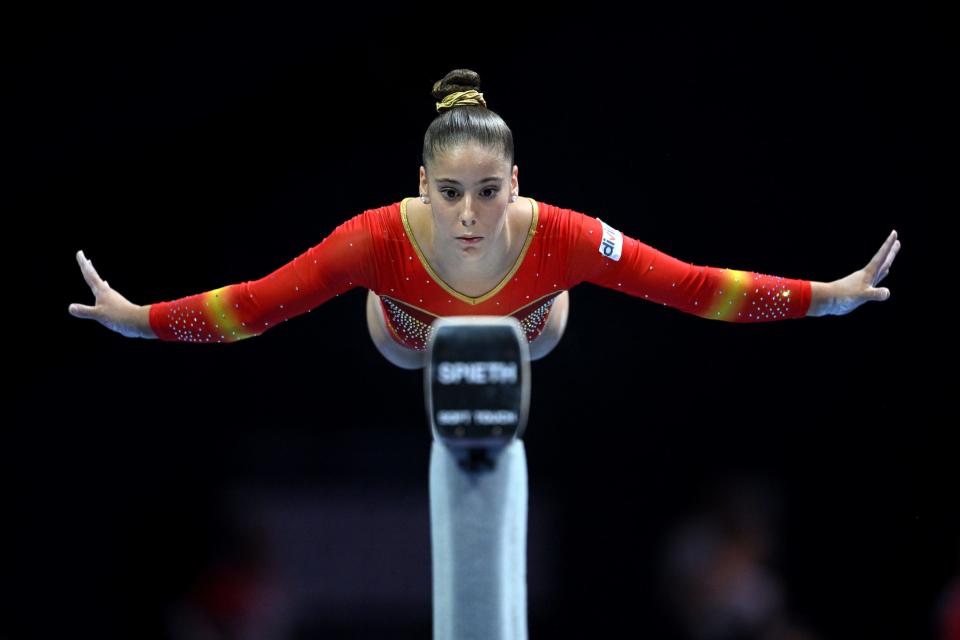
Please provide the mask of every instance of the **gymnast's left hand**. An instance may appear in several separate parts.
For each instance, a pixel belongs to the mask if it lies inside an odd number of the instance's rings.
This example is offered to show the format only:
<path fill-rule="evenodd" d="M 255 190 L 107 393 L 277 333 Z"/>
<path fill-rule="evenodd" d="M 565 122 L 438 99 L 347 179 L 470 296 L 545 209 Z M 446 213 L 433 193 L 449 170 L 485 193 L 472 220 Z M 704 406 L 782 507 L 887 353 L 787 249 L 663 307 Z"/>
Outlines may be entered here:
<path fill-rule="evenodd" d="M 845 277 L 830 283 L 829 298 L 824 305 L 822 312 L 815 315 L 845 315 L 868 301 L 886 301 L 890 296 L 890 290 L 885 287 L 876 287 L 888 274 L 891 266 L 900 248 L 900 242 L 897 238 L 897 232 L 893 230 L 878 251 L 865 267 Z"/>

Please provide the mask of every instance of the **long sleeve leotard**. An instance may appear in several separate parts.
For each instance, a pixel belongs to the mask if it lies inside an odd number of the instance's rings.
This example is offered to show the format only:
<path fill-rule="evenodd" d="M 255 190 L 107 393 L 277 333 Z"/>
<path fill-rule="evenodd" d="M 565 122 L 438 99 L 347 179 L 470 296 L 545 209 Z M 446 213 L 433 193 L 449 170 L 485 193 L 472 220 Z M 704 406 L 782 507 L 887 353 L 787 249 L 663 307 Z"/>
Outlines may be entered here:
<path fill-rule="evenodd" d="M 367 210 L 341 223 L 321 242 L 262 278 L 229 285 L 182 298 L 152 304 L 148 313 L 151 327 L 160 340 L 192 342 L 233 342 L 259 335 L 283 321 L 306 312 L 355 287 L 364 287 L 379 295 L 386 324 L 393 338 L 408 349 L 425 350 L 434 318 L 442 316 L 467 315 L 515 316 L 531 342 L 543 329 L 556 296 L 584 281 L 662 304 L 704 318 L 734 322 L 761 322 L 804 317 L 811 302 L 811 281 L 725 268 L 699 266 L 674 258 L 615 229 L 598 218 L 528 198 L 532 211 L 531 223 L 522 251 L 512 268 L 494 288 L 479 297 L 463 295 L 444 282 L 432 269 L 410 230 L 405 199 L 387 206 Z"/>

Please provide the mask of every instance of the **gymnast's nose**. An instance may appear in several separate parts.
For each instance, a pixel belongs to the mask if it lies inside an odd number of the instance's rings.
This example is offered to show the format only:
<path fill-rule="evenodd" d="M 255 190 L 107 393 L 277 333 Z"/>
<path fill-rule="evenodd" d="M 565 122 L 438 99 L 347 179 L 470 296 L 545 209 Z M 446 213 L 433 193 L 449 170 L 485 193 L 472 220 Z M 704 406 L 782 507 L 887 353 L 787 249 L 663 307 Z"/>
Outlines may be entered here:
<path fill-rule="evenodd" d="M 461 224 L 465 227 L 472 227 L 476 222 L 476 217 L 471 196 L 467 195 L 464 200 L 464 208 L 460 216 Z"/>

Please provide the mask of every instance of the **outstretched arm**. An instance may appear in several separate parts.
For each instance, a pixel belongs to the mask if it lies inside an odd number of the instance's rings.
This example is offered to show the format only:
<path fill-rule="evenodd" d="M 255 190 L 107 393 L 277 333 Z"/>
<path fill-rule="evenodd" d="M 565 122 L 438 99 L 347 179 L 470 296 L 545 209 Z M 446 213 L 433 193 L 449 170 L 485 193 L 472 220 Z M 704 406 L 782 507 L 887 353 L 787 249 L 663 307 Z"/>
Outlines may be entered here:
<path fill-rule="evenodd" d="M 865 267 L 843 278 L 828 283 L 812 281 L 812 300 L 806 316 L 844 315 L 868 301 L 884 301 L 890 297 L 890 290 L 885 287 L 875 287 L 886 277 L 902 243 L 897 238 L 897 232 L 893 230 L 879 250 Z"/>
<path fill-rule="evenodd" d="M 258 335 L 279 323 L 308 311 L 329 299 L 355 287 L 373 287 L 374 253 L 371 228 L 373 211 L 365 211 L 340 224 L 321 242 L 260 279 L 235 283 L 193 295 L 146 305 L 134 305 L 103 281 L 81 250 L 76 254 L 82 273 L 96 299 L 95 306 L 71 304 L 67 310 L 76 317 L 94 319 L 108 328 L 125 336 L 185 342 L 233 342 Z"/>
<path fill-rule="evenodd" d="M 758 322 L 814 316 L 846 314 L 867 301 L 888 299 L 889 289 L 875 287 L 887 274 L 900 246 L 894 230 L 867 266 L 844 278 L 829 283 L 762 274 L 757 272 L 692 264 L 674 257 L 624 234 L 599 219 L 569 209 L 561 209 L 558 226 L 568 267 L 567 288 L 586 281 L 667 305 L 704 318 L 736 322 Z"/>
<path fill-rule="evenodd" d="M 375 255 L 373 240 L 374 213 L 368 210 L 340 224 L 322 241 L 267 275 L 256 280 L 244 281 L 172 300 L 157 302 L 149 306 L 149 324 L 160 340 L 205 343 L 231 343 L 259 335 L 282 322 L 309 311 L 330 299 L 356 287 L 373 287 Z"/>
<path fill-rule="evenodd" d="M 601 220 L 572 210 L 561 210 L 559 236 L 564 238 L 568 253 L 568 287 L 586 281 L 665 305 L 702 318 L 729 322 L 750 323 L 802 318 L 807 315 L 812 299 L 812 283 L 808 280 L 761 273 L 749 270 L 698 265 L 679 259 L 625 234 Z"/>

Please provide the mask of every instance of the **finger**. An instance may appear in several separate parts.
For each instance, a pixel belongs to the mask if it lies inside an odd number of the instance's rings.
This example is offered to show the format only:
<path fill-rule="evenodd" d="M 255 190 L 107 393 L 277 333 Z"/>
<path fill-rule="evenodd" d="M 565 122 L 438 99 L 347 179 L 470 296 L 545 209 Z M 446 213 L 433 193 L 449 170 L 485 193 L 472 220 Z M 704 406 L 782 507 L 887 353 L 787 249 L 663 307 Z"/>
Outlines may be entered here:
<path fill-rule="evenodd" d="M 95 307 L 79 304 L 72 304 L 67 308 L 70 314 L 76 317 L 90 319 L 96 319 L 97 315 Z"/>
<path fill-rule="evenodd" d="M 868 264 L 866 270 L 873 275 L 880 271 L 880 265 L 882 265 L 897 238 L 895 229 L 886 239 L 881 247 Z"/>
<path fill-rule="evenodd" d="M 90 260 L 86 258 L 81 249 L 76 256 L 80 264 L 82 273 L 86 282 L 96 296 L 102 288 L 106 288 L 105 284 L 97 273 Z"/>
<path fill-rule="evenodd" d="M 900 243 L 898 239 L 894 244 L 891 250 L 883 264 L 880 268 L 878 275 L 872 284 L 875 285 L 879 283 L 889 272 L 890 267 L 899 251 L 900 247 Z"/>
<path fill-rule="evenodd" d="M 883 288 L 871 288 L 868 292 L 868 299 L 876 301 L 884 301 L 890 298 L 890 290 L 885 287 Z"/>
<path fill-rule="evenodd" d="M 95 279 L 93 278 L 89 264 L 89 260 L 85 256 L 82 250 L 77 252 L 76 257 L 81 269 L 81 272 L 88 286 L 96 293 L 96 288 L 97 284 Z"/>

